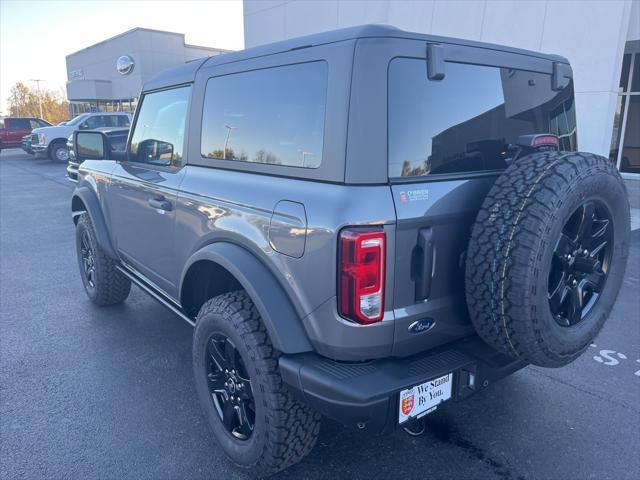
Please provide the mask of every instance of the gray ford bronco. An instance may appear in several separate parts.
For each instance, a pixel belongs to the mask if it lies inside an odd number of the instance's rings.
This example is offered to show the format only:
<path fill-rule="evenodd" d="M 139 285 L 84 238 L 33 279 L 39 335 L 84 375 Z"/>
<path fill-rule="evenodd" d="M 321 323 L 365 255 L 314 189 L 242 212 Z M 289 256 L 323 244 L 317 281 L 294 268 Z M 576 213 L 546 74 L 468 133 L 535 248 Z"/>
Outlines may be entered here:
<path fill-rule="evenodd" d="M 194 327 L 193 364 L 197 393 L 216 440 L 232 462 L 258 476 L 272 474 L 302 459 L 314 447 L 322 415 L 375 434 L 399 427 L 413 433 L 441 402 L 462 400 L 528 364 L 557 368 L 579 358 L 603 326 L 620 289 L 629 248 L 629 207 L 624 185 L 613 164 L 598 155 L 578 153 L 572 71 L 565 58 L 505 47 L 405 32 L 391 27 L 364 26 L 304 37 L 191 62 L 161 74 L 145 85 L 124 152 L 113 151 L 103 131 L 75 132 L 76 158 L 83 158 L 72 203 L 80 271 L 87 295 L 98 306 L 124 302 L 133 282 Z"/>

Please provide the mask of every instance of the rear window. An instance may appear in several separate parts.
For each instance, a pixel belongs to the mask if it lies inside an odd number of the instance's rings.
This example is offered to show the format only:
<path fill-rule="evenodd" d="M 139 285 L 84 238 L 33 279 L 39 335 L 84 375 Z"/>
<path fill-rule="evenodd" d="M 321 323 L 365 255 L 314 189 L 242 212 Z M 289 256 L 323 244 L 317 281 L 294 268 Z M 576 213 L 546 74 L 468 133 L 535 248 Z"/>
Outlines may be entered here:
<path fill-rule="evenodd" d="M 322 159 L 327 81 L 327 64 L 323 61 L 277 67 L 234 74 L 213 78 L 208 81 L 205 95 L 202 128 L 201 152 L 204 157 L 221 160 L 229 160 L 307 168 L 319 168 Z"/>
<path fill-rule="evenodd" d="M 560 149 L 565 150 L 576 150 L 576 126 L 573 99 L 573 86 L 571 82 L 560 92 L 551 90 L 551 75 L 520 70 L 447 62 L 445 79 L 438 81 L 428 81 L 424 59 L 397 58 L 391 61 L 389 69 L 388 118 L 389 178 L 423 176 L 431 174 L 453 174 L 479 172 L 504 169 L 519 135 L 550 133 L 560 136 Z"/>
<path fill-rule="evenodd" d="M 13 118 L 11 119 L 7 119 L 7 126 L 9 129 L 20 130 L 18 129 L 30 130 L 31 128 L 30 124 L 29 119 L 17 118 Z"/>
<path fill-rule="evenodd" d="M 129 127 L 130 125 L 130 121 L 128 116 L 124 115 L 114 115 L 110 116 L 109 121 L 107 126 L 118 127 Z"/>

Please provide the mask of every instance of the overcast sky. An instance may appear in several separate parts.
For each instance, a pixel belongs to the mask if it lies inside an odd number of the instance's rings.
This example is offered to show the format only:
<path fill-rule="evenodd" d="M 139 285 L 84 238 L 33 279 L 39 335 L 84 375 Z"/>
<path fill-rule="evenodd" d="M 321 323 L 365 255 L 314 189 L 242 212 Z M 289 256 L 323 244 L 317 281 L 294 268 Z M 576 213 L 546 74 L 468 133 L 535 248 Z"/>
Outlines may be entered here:
<path fill-rule="evenodd" d="M 65 56 L 71 53 L 136 27 L 142 27 L 184 33 L 188 44 L 236 50 L 243 48 L 242 0 L 190 1 L 110 1 L 86 0 L 66 1 L 44 0 L 36 1 L 14 0 L 0 0 L 0 112 L 7 114 L 7 99 L 11 86 L 19 81 L 35 86 L 29 79 L 44 79 L 43 88 L 64 92 L 66 80 Z"/>

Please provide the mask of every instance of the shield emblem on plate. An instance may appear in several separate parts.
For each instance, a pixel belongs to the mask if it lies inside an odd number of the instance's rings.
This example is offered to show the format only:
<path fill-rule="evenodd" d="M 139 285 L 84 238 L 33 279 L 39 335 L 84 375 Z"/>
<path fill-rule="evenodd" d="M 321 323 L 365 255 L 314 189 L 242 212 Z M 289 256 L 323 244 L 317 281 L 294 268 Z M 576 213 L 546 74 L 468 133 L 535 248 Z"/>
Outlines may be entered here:
<path fill-rule="evenodd" d="M 412 394 L 407 396 L 402 399 L 402 413 L 405 415 L 409 415 L 413 409 L 414 405 L 414 395 Z"/>

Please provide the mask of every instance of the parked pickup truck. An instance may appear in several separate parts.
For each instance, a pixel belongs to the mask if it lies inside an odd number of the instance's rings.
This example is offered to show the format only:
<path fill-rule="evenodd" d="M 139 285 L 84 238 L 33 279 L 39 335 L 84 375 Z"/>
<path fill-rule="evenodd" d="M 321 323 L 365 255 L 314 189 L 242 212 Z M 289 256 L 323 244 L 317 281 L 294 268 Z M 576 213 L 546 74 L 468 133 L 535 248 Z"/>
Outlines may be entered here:
<path fill-rule="evenodd" d="M 22 147 L 22 139 L 25 135 L 29 135 L 33 129 L 50 126 L 50 124 L 44 120 L 38 118 L 28 117 L 8 117 L 4 118 L 0 118 L 0 150 L 8 148 Z"/>
<path fill-rule="evenodd" d="M 613 163 L 597 155 L 577 151 L 572 69 L 563 57 L 468 41 L 411 33 L 384 26 L 364 26 L 324 33 L 190 62 L 160 74 L 144 86 L 125 153 L 114 153 L 104 132 L 75 132 L 76 157 L 83 158 L 71 203 L 80 273 L 87 296 L 98 306 L 124 302 L 133 282 L 195 328 L 192 359 L 198 397 L 216 440 L 231 460 L 257 477 L 274 473 L 302 459 L 315 445 L 322 415 L 371 434 L 398 428 L 417 434 L 425 417 L 443 402 L 463 400 L 524 366 L 561 367 L 581 356 L 604 325 L 620 288 L 629 249 L 629 207 L 625 187 Z"/>
<path fill-rule="evenodd" d="M 67 138 L 75 131 L 107 127 L 114 128 L 121 127 L 129 128 L 132 116 L 127 112 L 95 112 L 93 113 L 84 113 L 61 125 L 52 126 L 36 129 L 32 132 L 30 148 L 37 157 L 42 157 L 49 158 L 53 161 L 68 162 Z"/>

